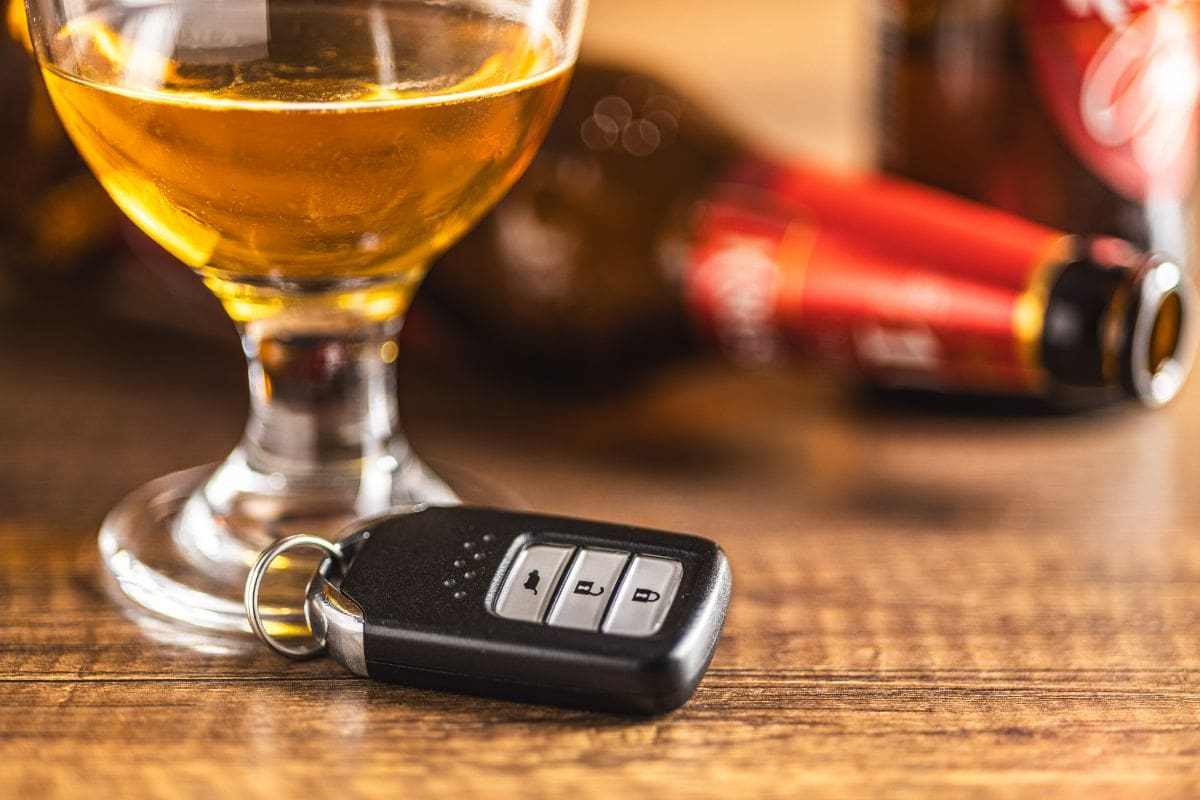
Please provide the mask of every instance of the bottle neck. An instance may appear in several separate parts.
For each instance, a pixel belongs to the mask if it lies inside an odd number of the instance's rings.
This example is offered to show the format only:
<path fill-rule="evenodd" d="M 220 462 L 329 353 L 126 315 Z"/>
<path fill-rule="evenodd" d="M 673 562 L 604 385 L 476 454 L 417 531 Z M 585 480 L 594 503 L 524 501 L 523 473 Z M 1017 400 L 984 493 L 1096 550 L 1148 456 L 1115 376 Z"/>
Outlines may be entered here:
<path fill-rule="evenodd" d="M 1070 236 L 923 186 L 876 176 L 844 177 L 796 166 L 786 167 L 759 162 L 740 167 L 706 200 L 698 217 L 687 272 L 687 299 L 695 321 L 733 361 L 756 366 L 803 358 L 884 383 L 904 382 L 988 391 L 1027 393 L 1038 389 L 1036 354 L 1030 353 L 1016 308 L 1026 290 L 1039 279 L 1045 264 L 1070 257 Z"/>
<path fill-rule="evenodd" d="M 1171 261 L 1142 253 L 1118 240 L 1075 237 L 920 186 L 883 178 L 842 179 L 807 170 L 762 166 L 723 186 L 701 209 L 687 267 L 685 296 L 697 324 L 733 361 L 752 368 L 800 359 L 879 384 L 999 394 L 1050 394 L 1065 405 L 1130 396 L 1150 406 L 1163 404 L 1179 390 L 1191 362 L 1194 301 L 1185 274 Z"/>
<path fill-rule="evenodd" d="M 1173 261 L 1156 255 L 1133 254 L 1110 239 L 1087 242 L 1082 257 L 1063 266 L 1049 294 L 1042 340 L 1042 360 L 1049 375 L 1064 391 L 1098 389 L 1114 394 L 1129 396 L 1151 407 L 1162 405 L 1177 394 L 1190 368 L 1195 348 L 1195 293 L 1180 267 Z"/>

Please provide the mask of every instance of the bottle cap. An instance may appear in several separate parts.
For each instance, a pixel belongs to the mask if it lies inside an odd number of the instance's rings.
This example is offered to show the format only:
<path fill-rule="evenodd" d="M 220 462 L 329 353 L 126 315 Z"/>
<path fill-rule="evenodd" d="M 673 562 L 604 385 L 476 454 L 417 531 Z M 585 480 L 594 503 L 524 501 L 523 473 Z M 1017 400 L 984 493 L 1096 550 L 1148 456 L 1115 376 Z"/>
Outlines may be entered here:
<path fill-rule="evenodd" d="M 1117 319 L 1120 331 L 1113 334 L 1120 337 L 1121 383 L 1142 403 L 1151 407 L 1161 406 L 1173 398 L 1181 388 L 1191 368 L 1196 348 L 1195 291 L 1186 273 L 1174 260 L 1160 256 L 1152 256 L 1133 274 L 1123 321 Z"/>

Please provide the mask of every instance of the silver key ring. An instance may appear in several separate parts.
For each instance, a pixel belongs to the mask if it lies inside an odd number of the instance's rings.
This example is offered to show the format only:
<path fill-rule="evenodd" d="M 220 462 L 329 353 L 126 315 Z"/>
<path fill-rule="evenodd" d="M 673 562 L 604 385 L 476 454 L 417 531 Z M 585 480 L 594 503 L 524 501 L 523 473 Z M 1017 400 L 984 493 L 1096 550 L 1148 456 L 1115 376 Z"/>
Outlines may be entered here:
<path fill-rule="evenodd" d="M 283 644 L 267 632 L 258 601 L 261 584 L 266 573 L 274 559 L 286 551 L 301 547 L 311 547 L 322 551 L 332 558 L 342 559 L 342 551 L 339 545 L 319 537 L 308 535 L 295 535 L 281 539 L 262 552 L 249 572 L 244 590 L 244 603 L 251 630 L 260 641 L 277 652 L 294 659 L 307 659 L 322 654 L 326 645 L 322 642 L 293 647 Z"/>

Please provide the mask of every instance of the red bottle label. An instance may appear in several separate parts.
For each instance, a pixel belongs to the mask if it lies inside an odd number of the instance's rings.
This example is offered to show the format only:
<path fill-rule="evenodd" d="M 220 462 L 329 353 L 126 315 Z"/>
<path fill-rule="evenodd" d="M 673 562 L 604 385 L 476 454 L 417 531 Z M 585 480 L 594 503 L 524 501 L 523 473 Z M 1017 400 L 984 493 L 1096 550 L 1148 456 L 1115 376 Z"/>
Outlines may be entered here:
<path fill-rule="evenodd" d="M 1028 0 L 1025 9 L 1025 29 L 1030 62 L 1049 111 L 1078 157 L 1114 190 L 1137 202 L 1185 197 L 1195 178 L 1197 146 L 1197 101 L 1200 96 L 1200 4 L 1175 0 Z"/>
<path fill-rule="evenodd" d="M 1069 260 L 1070 240 L 1059 233 L 1012 216 L 912 184 L 878 178 L 846 180 L 799 169 L 782 171 L 759 165 L 743 169 L 702 207 L 697 223 L 688 279 L 689 300 L 697 321 L 732 359 L 753 367 L 796 358 L 890 384 L 989 391 L 1036 392 L 1041 386 L 1039 351 L 1046 296 L 1053 269 Z"/>

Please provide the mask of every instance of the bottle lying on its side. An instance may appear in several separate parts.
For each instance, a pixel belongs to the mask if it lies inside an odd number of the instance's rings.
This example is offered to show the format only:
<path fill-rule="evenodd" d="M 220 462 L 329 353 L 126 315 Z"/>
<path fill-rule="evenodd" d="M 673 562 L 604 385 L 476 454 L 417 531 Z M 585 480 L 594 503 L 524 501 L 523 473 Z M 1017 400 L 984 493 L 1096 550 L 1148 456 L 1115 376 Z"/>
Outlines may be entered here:
<path fill-rule="evenodd" d="M 602 381 L 712 343 L 740 364 L 759 366 L 793 360 L 856 375 L 868 383 L 963 392 L 1034 395 L 1068 407 L 1127 397 L 1155 407 L 1175 396 L 1191 365 L 1194 303 L 1186 272 L 1176 261 L 1113 238 L 1072 235 L 923 186 L 884 177 L 845 178 L 802 166 L 776 163 L 752 152 L 673 90 L 643 75 L 586 63 L 579 64 L 563 110 L 527 174 L 481 225 L 436 264 L 428 280 L 430 298 L 512 365 L 563 380 Z"/>

